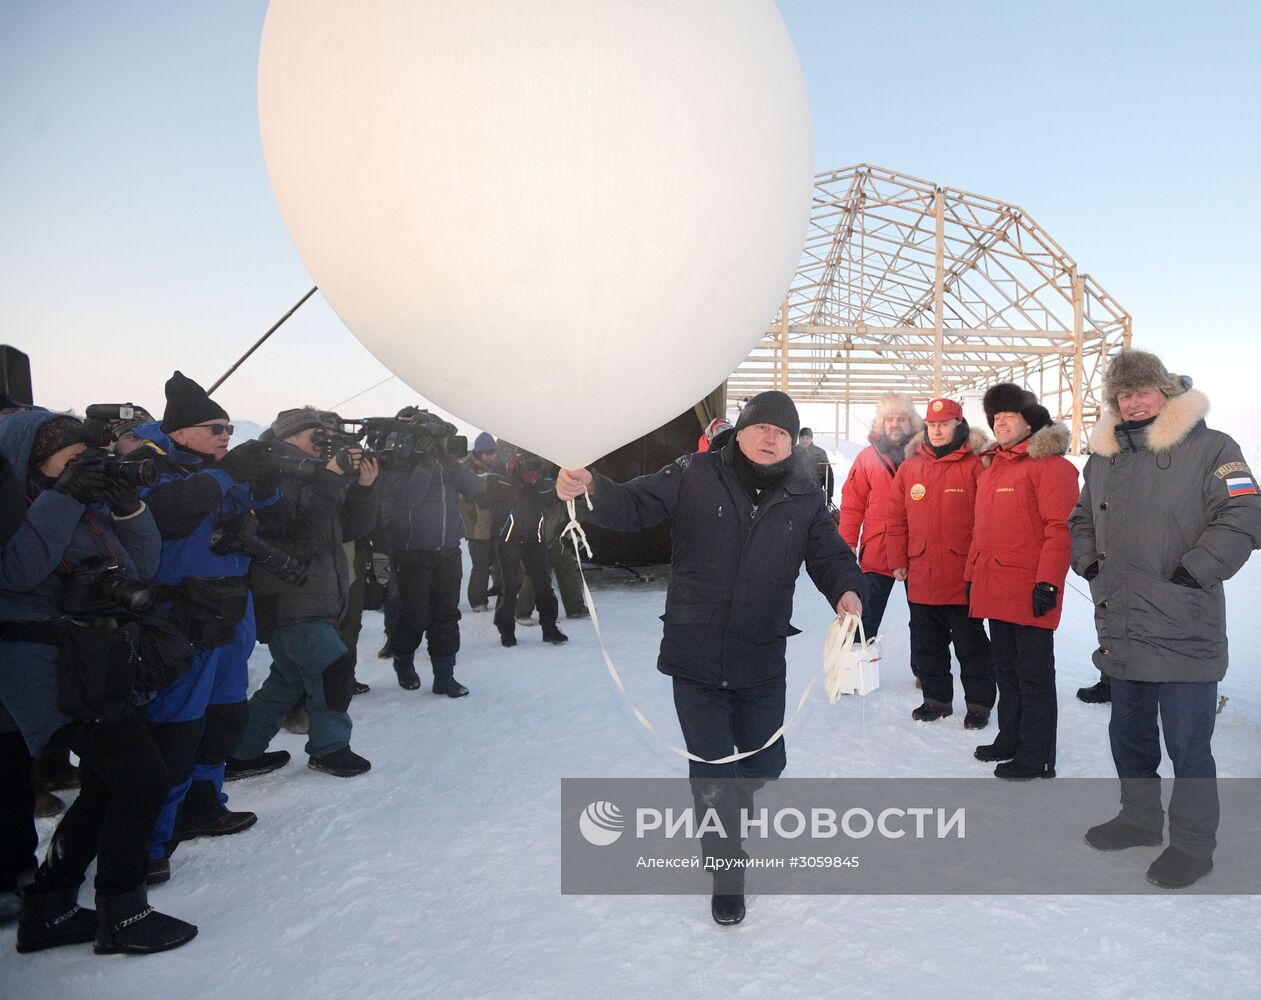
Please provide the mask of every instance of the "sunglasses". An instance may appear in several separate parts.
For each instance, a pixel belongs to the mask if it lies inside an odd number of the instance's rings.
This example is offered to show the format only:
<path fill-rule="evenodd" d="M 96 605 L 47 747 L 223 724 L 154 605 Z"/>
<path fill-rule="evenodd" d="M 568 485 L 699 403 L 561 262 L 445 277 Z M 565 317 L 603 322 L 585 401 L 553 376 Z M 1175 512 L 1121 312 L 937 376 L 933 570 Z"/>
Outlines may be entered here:
<path fill-rule="evenodd" d="M 234 432 L 234 425 L 227 423 L 212 423 L 210 424 L 195 425 L 197 428 L 209 431 L 211 435 L 216 436 L 224 435 L 231 436 Z"/>

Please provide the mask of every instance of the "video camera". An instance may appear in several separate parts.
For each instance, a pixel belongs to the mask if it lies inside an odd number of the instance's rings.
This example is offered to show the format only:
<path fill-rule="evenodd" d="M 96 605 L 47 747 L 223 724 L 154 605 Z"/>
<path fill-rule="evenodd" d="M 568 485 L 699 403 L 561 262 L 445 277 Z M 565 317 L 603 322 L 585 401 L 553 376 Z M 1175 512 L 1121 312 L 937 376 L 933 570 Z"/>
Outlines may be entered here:
<path fill-rule="evenodd" d="M 258 535 L 259 524 L 252 510 L 244 513 L 223 516 L 213 529 L 210 540 L 210 549 L 217 554 L 224 555 L 234 552 L 242 552 L 250 556 L 255 563 L 285 582 L 303 585 L 309 566 Z M 306 462 L 317 463 L 313 458 Z"/>
<path fill-rule="evenodd" d="M 459 460 L 468 454 L 468 438 L 457 433 L 457 427 L 426 411 L 409 408 L 394 417 L 375 417 L 344 421 L 343 426 L 358 427 L 357 437 L 363 438 L 365 445 L 364 458 L 376 458 L 383 468 L 410 462 L 417 463 L 426 462 L 441 456 Z"/>

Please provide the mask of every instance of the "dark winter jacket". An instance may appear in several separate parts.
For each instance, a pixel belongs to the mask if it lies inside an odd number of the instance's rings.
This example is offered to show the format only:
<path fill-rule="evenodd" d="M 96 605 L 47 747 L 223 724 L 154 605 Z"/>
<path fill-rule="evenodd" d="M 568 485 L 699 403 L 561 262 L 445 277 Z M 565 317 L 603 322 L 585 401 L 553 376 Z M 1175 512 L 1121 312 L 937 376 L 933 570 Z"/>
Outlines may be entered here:
<path fill-rule="evenodd" d="M 207 578 L 243 577 L 249 574 L 250 558 L 242 552 L 232 552 L 221 555 L 210 550 L 211 534 L 222 515 L 243 513 L 275 502 L 275 497 L 261 501 L 251 498 L 249 483 L 235 483 L 228 473 L 203 457 L 180 448 L 154 422 L 136 428 L 134 432 L 145 444 L 134 456 L 152 458 L 161 471 L 158 485 L 141 493 L 151 509 L 163 539 L 161 563 L 153 582 L 173 586 L 190 577 Z"/>
<path fill-rule="evenodd" d="M 1261 544 L 1261 500 L 1254 475 L 1233 438 L 1205 426 L 1208 399 L 1194 389 L 1171 400 L 1147 427 L 1131 428 L 1110 411 L 1102 416 L 1090 438 L 1093 452 L 1084 470 L 1085 486 L 1070 519 L 1073 569 L 1082 576 L 1097 567 L 1097 574 L 1090 580 L 1099 644 L 1093 662 L 1110 677 L 1153 682 L 1210 682 L 1222 679 L 1228 667 L 1224 582 L 1233 576 Z M 1190 575 L 1200 588 L 1171 582 L 1180 566 Z"/>
<path fill-rule="evenodd" d="M 62 564 L 72 567 L 94 556 L 105 556 L 135 578 L 148 581 L 158 568 L 161 540 L 148 507 L 128 519 L 115 519 L 104 504 L 85 505 L 65 494 L 29 482 L 26 493 L 32 500 L 25 519 L 0 547 L 0 622 L 56 621 L 62 618 L 60 605 L 66 577 Z M 41 754 L 56 731 L 72 720 L 58 711 L 57 684 L 58 648 L 47 644 L 9 641 L 0 636 L 0 699 L 17 722 L 33 755 Z M 14 469 L 26 470 L 37 428 L 57 415 L 47 411 L 33 410 L 0 418 L 0 452 Z"/>
<path fill-rule="evenodd" d="M 596 472 L 592 511 L 583 502 L 576 505 L 581 517 L 613 530 L 639 531 L 668 518 L 672 522 L 673 553 L 658 666 L 661 672 L 723 687 L 739 688 L 785 677 L 786 638 L 799 632 L 790 622 L 795 585 L 803 560 L 812 581 L 833 608 L 847 590 L 865 596 L 864 579 L 849 548 L 836 533 L 821 490 L 798 468 L 756 508 L 738 482 L 733 465 L 734 440 L 718 450 L 685 456 L 657 472 L 619 485 Z"/>
<path fill-rule="evenodd" d="M 464 464 L 443 459 L 403 465 L 386 471 L 383 475 L 382 516 L 387 529 L 391 554 L 398 555 L 405 551 L 432 550 L 458 548 L 465 533 L 460 508 L 460 496 L 475 497 L 483 491 L 484 483 Z"/>
<path fill-rule="evenodd" d="M 493 540 L 498 525 L 492 516 L 491 505 L 488 491 L 484 488 L 482 493 L 473 497 L 461 496 L 460 504 L 466 535 L 470 540 L 481 541 Z M 463 461 L 469 470 L 485 483 L 495 467 L 493 463 L 483 463 L 475 453 L 470 453 Z"/>
<path fill-rule="evenodd" d="M 994 448 L 981 457 L 986 466 L 977 481 L 976 512 L 965 577 L 971 584 L 970 615 L 1054 630 L 1059 624 L 1069 560 L 1068 518 L 1078 498 L 1077 469 L 1063 457 L 1071 438 L 1065 425 L 1057 423 L 1041 429 L 1012 448 Z M 1033 616 L 1033 589 L 1038 582 L 1049 583 L 1058 589 L 1055 607 L 1040 617 Z"/>
<path fill-rule="evenodd" d="M 544 477 L 533 483 L 526 483 L 515 469 L 502 464 L 486 479 L 487 493 L 491 508 L 491 519 L 494 526 L 493 536 L 498 542 L 547 543 L 553 540 L 548 534 L 548 526 L 555 526 L 555 517 L 548 517 L 560 504 L 555 492 L 554 478 Z"/>
<path fill-rule="evenodd" d="M 256 563 L 252 568 L 251 579 L 259 641 L 268 642 L 275 627 L 301 622 L 325 622 L 335 627 L 344 616 L 348 605 L 351 575 L 344 544 L 367 536 L 376 525 L 379 494 L 375 488 L 358 486 L 354 475 L 343 476 L 324 469 L 313 481 L 281 478 L 279 502 L 258 512 L 261 536 L 307 566 L 303 583 L 286 582 Z M 286 442 L 278 442 L 272 446 L 274 452 L 296 458 L 310 457 Z"/>
<path fill-rule="evenodd" d="M 814 444 L 807 447 L 799 445 L 794 449 L 794 456 L 808 476 L 814 480 L 824 491 L 828 501 L 832 502 L 834 490 L 834 475 L 828 454 L 824 449 Z"/>
<path fill-rule="evenodd" d="M 939 457 L 920 433 L 907 445 L 907 458 L 900 467 L 890 490 L 887 512 L 886 548 L 891 569 L 906 569 L 908 598 L 913 603 L 933 605 L 967 605 L 964 575 L 972 538 L 977 481 L 982 469 L 980 456 L 988 441 L 982 432 L 974 431 L 953 451 Z"/>
<path fill-rule="evenodd" d="M 872 442 L 857 455 L 843 486 L 838 531 L 851 548 L 858 552 L 863 571 L 891 575 L 892 570 L 885 545 L 888 495 L 902 457 L 901 446 L 894 446 L 883 436 L 873 433 L 868 439 Z"/>

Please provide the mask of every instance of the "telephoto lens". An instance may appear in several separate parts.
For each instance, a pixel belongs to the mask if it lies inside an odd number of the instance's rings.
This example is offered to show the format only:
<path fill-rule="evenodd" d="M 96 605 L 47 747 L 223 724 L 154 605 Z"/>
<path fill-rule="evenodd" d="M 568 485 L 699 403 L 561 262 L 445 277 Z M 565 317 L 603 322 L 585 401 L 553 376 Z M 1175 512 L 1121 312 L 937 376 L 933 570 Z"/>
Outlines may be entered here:
<path fill-rule="evenodd" d="M 160 474 L 156 462 L 147 458 L 134 459 L 111 456 L 105 460 L 104 470 L 105 475 L 114 481 L 138 487 L 152 488 L 158 484 Z"/>

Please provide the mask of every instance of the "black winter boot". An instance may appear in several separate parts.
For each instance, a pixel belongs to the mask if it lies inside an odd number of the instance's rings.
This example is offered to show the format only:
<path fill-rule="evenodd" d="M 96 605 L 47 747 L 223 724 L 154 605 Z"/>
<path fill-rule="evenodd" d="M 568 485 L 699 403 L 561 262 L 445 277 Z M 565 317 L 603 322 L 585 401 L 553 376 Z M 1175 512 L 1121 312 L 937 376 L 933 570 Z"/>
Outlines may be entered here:
<path fill-rule="evenodd" d="M 990 718 L 990 711 L 980 708 L 968 708 L 964 722 L 964 728 L 970 730 L 981 730 L 988 726 Z"/>
<path fill-rule="evenodd" d="M 557 645 L 562 644 L 568 641 L 568 637 L 562 632 L 558 628 L 555 623 L 542 625 L 542 637 L 544 642 Z"/>
<path fill-rule="evenodd" d="M 370 762 L 356 753 L 347 746 L 323 756 L 309 758 L 308 767 L 317 771 L 339 777 L 352 777 L 367 772 L 371 767 Z"/>
<path fill-rule="evenodd" d="M 1150 866 L 1146 875 L 1148 882 L 1163 888 L 1176 889 L 1188 887 L 1213 870 L 1213 862 L 1211 858 L 1203 858 L 1191 855 L 1171 845 Z"/>
<path fill-rule="evenodd" d="M 446 695 L 452 698 L 458 698 L 468 695 L 469 690 L 454 678 L 454 669 L 457 658 L 453 655 L 431 657 L 432 668 L 434 674 L 433 693 L 440 695 Z"/>
<path fill-rule="evenodd" d="M 80 907 L 77 902 L 78 889 L 62 890 L 39 890 L 28 886 L 23 896 L 21 912 L 18 919 L 16 949 L 20 953 L 28 953 L 63 945 L 86 943 L 93 940 L 97 925 L 97 912 Z"/>
<path fill-rule="evenodd" d="M 924 721 L 928 722 L 940 720 L 953 714 L 952 706 L 935 704 L 925 702 L 920 706 L 912 711 L 912 718 L 917 721 Z"/>
<path fill-rule="evenodd" d="M 1090 704 L 1098 704 L 1111 703 L 1111 692 L 1110 683 L 1104 679 L 1091 686 L 1079 688 L 1076 693 L 1076 697 L 1081 701 Z"/>
<path fill-rule="evenodd" d="M 1158 846 L 1164 841 L 1160 830 L 1146 830 L 1133 825 L 1118 815 L 1111 820 L 1090 828 L 1084 836 L 1085 843 L 1100 851 L 1117 851 L 1139 846 Z"/>
<path fill-rule="evenodd" d="M 225 765 L 225 781 L 232 781 L 269 773 L 287 765 L 291 758 L 287 750 L 266 751 L 257 757 L 245 759 L 229 757 Z"/>
<path fill-rule="evenodd" d="M 147 888 L 143 883 L 128 892 L 113 896 L 97 895 L 98 919 L 93 950 L 98 954 L 126 953 L 131 954 L 147 954 L 170 950 L 186 943 L 197 935 L 197 926 L 156 911 L 147 903 Z"/>
<path fill-rule="evenodd" d="M 1055 769 L 1047 765 L 1037 766 L 1022 764 L 1014 760 L 998 764 L 994 772 L 994 776 L 1001 779 L 1011 781 L 1025 781 L 1040 778 L 1054 778 L 1056 774 Z"/>
<path fill-rule="evenodd" d="M 1008 750 L 997 743 L 979 746 L 974 751 L 975 759 L 985 762 L 996 762 L 1013 760 L 1016 754 L 1016 747 Z"/>
<path fill-rule="evenodd" d="M 740 923 L 745 917 L 746 913 L 744 890 L 744 875 L 742 870 L 736 869 L 728 872 L 714 873 L 714 890 L 711 900 L 711 914 L 715 922 L 721 925 L 732 925 Z"/>
<path fill-rule="evenodd" d="M 414 666 L 414 659 L 412 654 L 406 655 L 396 655 L 393 659 L 393 664 L 400 687 L 406 690 L 416 690 L 420 688 L 421 682 Z"/>

